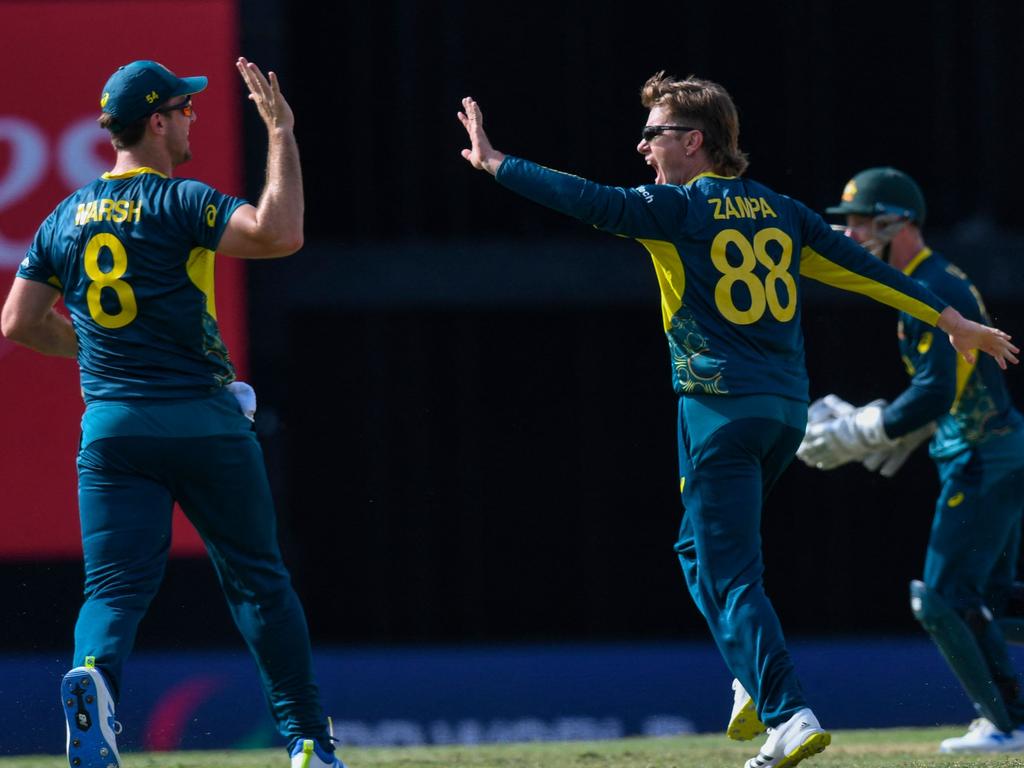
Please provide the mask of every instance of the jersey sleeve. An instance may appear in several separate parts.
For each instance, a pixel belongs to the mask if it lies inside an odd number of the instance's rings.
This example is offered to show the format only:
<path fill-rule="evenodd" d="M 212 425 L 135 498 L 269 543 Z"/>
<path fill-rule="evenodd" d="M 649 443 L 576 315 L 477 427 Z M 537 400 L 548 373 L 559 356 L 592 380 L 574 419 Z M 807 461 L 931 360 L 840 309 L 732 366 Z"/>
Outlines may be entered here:
<path fill-rule="evenodd" d="M 804 245 L 801 253 L 800 270 L 801 275 L 841 289 L 862 294 L 900 310 L 931 326 L 936 325 L 940 314 L 948 304 L 924 286 L 878 259 L 847 236 L 834 230 L 817 214 L 797 203 L 803 217 Z"/>
<path fill-rule="evenodd" d="M 655 185 L 627 188 L 601 185 L 577 176 L 553 170 L 521 158 L 506 156 L 496 175 L 497 181 L 507 188 L 535 202 L 578 219 L 610 233 L 635 238 L 650 238 L 671 239 L 684 229 L 689 200 L 684 188 L 671 185 Z"/>
<path fill-rule="evenodd" d="M 243 199 L 224 194 L 212 187 L 196 180 L 186 179 L 176 186 L 177 208 L 187 231 L 194 237 L 197 244 L 210 250 L 216 250 L 230 217 L 236 209 L 248 202 Z"/>
<path fill-rule="evenodd" d="M 56 213 L 52 213 L 44 221 L 37 231 L 24 258 L 20 264 L 16 274 L 20 278 L 46 283 L 63 292 L 63 288 L 53 260 L 51 245 L 56 218 Z"/>
<path fill-rule="evenodd" d="M 910 384 L 884 411 L 883 418 L 886 434 L 891 438 L 898 438 L 948 413 L 956 396 L 959 371 L 958 356 L 952 345 L 947 343 L 942 333 L 916 320 L 903 316 L 902 323 L 904 337 L 901 343 L 905 364 L 912 377 Z"/>

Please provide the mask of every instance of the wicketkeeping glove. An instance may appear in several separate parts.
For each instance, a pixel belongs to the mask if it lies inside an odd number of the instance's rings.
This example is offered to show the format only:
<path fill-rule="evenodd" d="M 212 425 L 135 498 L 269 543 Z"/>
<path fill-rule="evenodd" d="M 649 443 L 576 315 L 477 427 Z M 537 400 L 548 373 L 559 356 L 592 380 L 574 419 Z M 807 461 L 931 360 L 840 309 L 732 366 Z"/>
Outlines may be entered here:
<path fill-rule="evenodd" d="M 855 410 L 855 406 L 834 394 L 828 394 L 810 403 L 808 410 L 808 424 L 816 424 L 834 419 L 839 416 L 847 415 Z"/>
<path fill-rule="evenodd" d="M 873 453 L 894 448 L 898 444 L 885 434 L 883 422 L 883 409 L 887 402 L 883 400 L 875 400 L 867 405 L 842 413 L 831 419 L 811 424 L 810 417 L 805 436 L 795 455 L 807 465 L 825 470 L 832 469 L 852 461 L 861 461 Z M 846 410 L 840 407 L 833 410 Z M 836 398 L 841 403 L 846 403 Z"/>
<path fill-rule="evenodd" d="M 870 471 L 878 471 L 883 477 L 893 477 L 909 457 L 919 446 L 930 438 L 936 429 L 936 422 L 929 423 L 897 439 L 895 447 L 889 450 L 877 452 L 865 458 L 862 463 Z"/>

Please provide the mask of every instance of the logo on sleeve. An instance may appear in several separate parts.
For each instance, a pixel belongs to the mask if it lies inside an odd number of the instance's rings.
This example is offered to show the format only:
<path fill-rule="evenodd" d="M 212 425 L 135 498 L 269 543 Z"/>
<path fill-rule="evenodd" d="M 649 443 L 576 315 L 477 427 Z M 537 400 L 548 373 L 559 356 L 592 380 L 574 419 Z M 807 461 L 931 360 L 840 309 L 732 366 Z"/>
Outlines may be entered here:
<path fill-rule="evenodd" d="M 926 332 L 922 334 L 917 346 L 917 350 L 919 354 L 924 354 L 928 352 L 932 344 L 933 338 L 933 334 L 930 332 Z"/>
<path fill-rule="evenodd" d="M 958 506 L 964 501 L 965 495 L 962 491 L 950 497 L 947 503 L 947 506 L 953 508 Z"/>
<path fill-rule="evenodd" d="M 206 223 L 211 229 L 216 225 L 217 213 L 217 208 L 211 204 L 205 208 L 205 215 Z"/>

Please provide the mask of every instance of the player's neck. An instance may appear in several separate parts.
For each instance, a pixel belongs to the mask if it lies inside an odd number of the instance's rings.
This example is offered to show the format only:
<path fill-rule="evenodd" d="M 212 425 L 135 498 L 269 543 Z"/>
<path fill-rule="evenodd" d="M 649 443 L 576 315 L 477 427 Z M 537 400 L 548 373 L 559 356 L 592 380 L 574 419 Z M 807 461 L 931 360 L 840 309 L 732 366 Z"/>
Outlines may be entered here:
<path fill-rule="evenodd" d="M 912 233 L 908 232 L 907 237 L 894 239 L 890 247 L 889 263 L 893 267 L 900 270 L 904 269 L 923 249 L 927 247 L 922 237 L 919 232 Z"/>
<path fill-rule="evenodd" d="M 173 175 L 173 165 L 168 153 L 140 145 L 117 151 L 117 157 L 114 168 L 109 173 L 116 175 L 127 173 L 140 168 L 151 168 L 169 177 Z"/>

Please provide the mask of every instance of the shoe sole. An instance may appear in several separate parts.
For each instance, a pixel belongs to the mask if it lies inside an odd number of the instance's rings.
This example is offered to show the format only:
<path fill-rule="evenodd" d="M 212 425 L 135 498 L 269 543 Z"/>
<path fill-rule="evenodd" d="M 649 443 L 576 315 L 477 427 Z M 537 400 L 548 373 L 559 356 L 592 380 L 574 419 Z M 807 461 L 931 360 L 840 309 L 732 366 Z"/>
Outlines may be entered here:
<path fill-rule="evenodd" d="M 805 759 L 822 752 L 831 744 L 831 734 L 827 732 L 819 732 L 813 734 L 796 749 L 775 765 L 774 768 L 790 768 L 796 765 Z"/>
<path fill-rule="evenodd" d="M 1024 751 L 1024 745 L 1019 746 L 1005 747 L 986 747 L 982 748 L 976 747 L 956 747 L 952 748 L 946 747 L 940 747 L 938 751 L 940 754 L 961 755 L 1012 754 Z"/>
<path fill-rule="evenodd" d="M 765 732 L 767 728 L 759 719 L 752 699 L 748 699 L 745 705 L 733 716 L 728 725 L 726 733 L 729 739 L 740 741 L 748 741 Z"/>
<path fill-rule="evenodd" d="M 103 732 L 96 681 L 88 671 L 76 668 L 63 677 L 61 687 L 61 699 L 67 727 L 67 757 L 69 768 L 121 768 L 116 751 L 108 741 Z"/>

